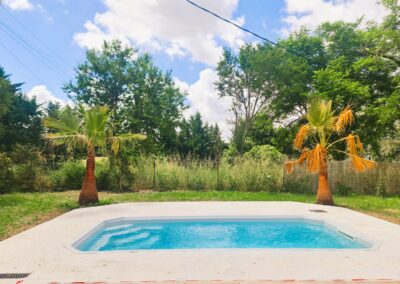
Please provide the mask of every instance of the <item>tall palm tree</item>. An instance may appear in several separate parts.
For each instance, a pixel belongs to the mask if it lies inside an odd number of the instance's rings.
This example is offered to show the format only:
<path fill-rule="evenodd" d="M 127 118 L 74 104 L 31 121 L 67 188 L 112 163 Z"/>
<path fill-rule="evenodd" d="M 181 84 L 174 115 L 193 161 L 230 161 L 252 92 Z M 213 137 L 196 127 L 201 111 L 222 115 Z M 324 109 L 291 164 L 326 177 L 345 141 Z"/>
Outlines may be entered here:
<path fill-rule="evenodd" d="M 300 156 L 297 160 L 285 162 L 285 168 L 288 173 L 293 172 L 294 166 L 306 163 L 307 171 L 319 174 L 319 178 L 316 203 L 320 204 L 329 205 L 333 205 L 333 198 L 329 187 L 328 178 L 328 168 L 327 159 L 329 151 L 337 151 L 345 154 L 351 159 L 354 169 L 359 172 L 376 167 L 375 162 L 360 157 L 365 152 L 359 136 L 351 133 L 344 137 L 331 142 L 332 134 L 343 134 L 347 127 L 353 123 L 354 117 L 352 110 L 348 105 L 337 117 L 332 110 L 332 101 L 317 101 L 312 103 L 305 117 L 307 123 L 301 126 L 294 141 L 294 147 L 302 152 Z M 342 151 L 333 147 L 340 142 L 346 142 L 346 151 Z M 303 146 L 304 142 L 308 139 L 311 141 L 312 149 Z"/>
<path fill-rule="evenodd" d="M 45 138 L 57 144 L 65 144 L 70 151 L 78 147 L 87 149 L 86 171 L 81 191 L 79 197 L 79 204 L 83 205 L 90 203 L 98 202 L 98 195 L 95 176 L 95 154 L 96 148 L 104 148 L 107 144 L 111 145 L 112 150 L 116 155 L 123 145 L 127 142 L 135 140 L 143 140 L 147 136 L 140 134 L 134 134 L 128 133 L 116 136 L 114 136 L 110 125 L 110 115 L 107 108 L 98 106 L 89 109 L 79 106 L 77 111 L 68 108 L 60 115 L 60 119 L 49 117 L 45 118 L 44 125 L 52 131 L 45 134 Z"/>

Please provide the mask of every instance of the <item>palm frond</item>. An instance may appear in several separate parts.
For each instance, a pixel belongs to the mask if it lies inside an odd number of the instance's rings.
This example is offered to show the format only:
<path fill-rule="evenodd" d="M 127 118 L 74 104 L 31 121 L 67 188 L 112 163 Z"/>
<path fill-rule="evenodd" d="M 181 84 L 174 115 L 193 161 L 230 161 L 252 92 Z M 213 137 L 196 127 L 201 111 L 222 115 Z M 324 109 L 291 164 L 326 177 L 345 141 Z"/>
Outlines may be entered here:
<path fill-rule="evenodd" d="M 345 139 L 346 141 L 347 151 L 349 154 L 358 156 L 358 150 L 362 153 L 364 153 L 364 148 L 358 135 L 349 134 Z"/>
<path fill-rule="evenodd" d="M 69 117 L 66 117 L 61 120 L 50 117 L 45 118 L 43 122 L 45 127 L 50 128 L 57 130 L 61 133 L 66 134 L 74 134 L 79 132 L 79 122 L 71 116 L 67 116 Z"/>
<path fill-rule="evenodd" d="M 87 146 L 89 142 L 87 138 L 88 137 L 84 135 L 79 133 L 75 134 L 50 133 L 49 133 L 46 133 L 44 136 L 45 139 L 50 140 L 53 144 L 58 145 L 66 145 L 68 151 L 71 151 L 76 148 L 82 148 Z"/>
<path fill-rule="evenodd" d="M 137 141 L 145 140 L 148 137 L 145 135 L 141 134 L 125 133 L 127 134 L 123 134 L 116 136 L 109 137 L 109 139 L 111 143 L 111 148 L 115 155 L 119 152 L 120 148 L 124 146 L 123 145 L 130 142 Z"/>
<path fill-rule="evenodd" d="M 317 129 L 319 131 L 330 131 L 334 130 L 335 122 L 336 119 L 332 110 L 332 101 L 317 101 L 312 103 L 306 115 L 306 119 L 308 120 L 310 127 Z"/>
<path fill-rule="evenodd" d="M 307 158 L 306 157 L 307 163 L 307 171 L 314 173 L 318 173 L 319 172 L 321 163 L 324 157 L 326 150 L 320 145 L 322 144 L 317 144 L 312 150 L 308 151 Z"/>
<path fill-rule="evenodd" d="M 293 144 L 294 144 L 295 149 L 301 150 L 299 149 L 301 149 L 305 139 L 306 139 L 308 134 L 310 130 L 310 126 L 307 124 L 301 126 L 297 134 Z"/>
<path fill-rule="evenodd" d="M 358 135 L 356 137 L 356 145 L 358 149 L 359 149 L 361 153 L 364 153 L 365 151 L 362 143 Z"/>
<path fill-rule="evenodd" d="M 103 106 L 96 106 L 84 112 L 85 130 L 86 134 L 90 139 L 94 145 L 104 146 L 106 142 L 106 128 L 109 117 L 108 112 L 108 108 Z"/>
<path fill-rule="evenodd" d="M 340 133 L 341 132 L 345 129 L 346 126 L 351 125 L 354 121 L 354 116 L 350 106 L 347 106 L 340 114 L 338 117 L 336 124 L 336 131 Z"/>
<path fill-rule="evenodd" d="M 358 156 L 357 145 L 356 146 L 355 136 L 353 134 L 349 134 L 346 138 L 346 143 L 347 151 L 350 155 L 357 156 Z"/>
<path fill-rule="evenodd" d="M 287 161 L 284 166 L 287 173 L 290 174 L 293 172 L 294 168 L 294 166 L 298 165 L 302 165 L 307 158 L 308 154 L 308 150 L 303 150 L 299 158 L 295 160 L 291 161 Z"/>
<path fill-rule="evenodd" d="M 355 155 L 350 155 L 353 166 L 357 172 L 361 172 L 366 170 L 369 169 L 375 168 L 377 164 L 374 162 Z"/>

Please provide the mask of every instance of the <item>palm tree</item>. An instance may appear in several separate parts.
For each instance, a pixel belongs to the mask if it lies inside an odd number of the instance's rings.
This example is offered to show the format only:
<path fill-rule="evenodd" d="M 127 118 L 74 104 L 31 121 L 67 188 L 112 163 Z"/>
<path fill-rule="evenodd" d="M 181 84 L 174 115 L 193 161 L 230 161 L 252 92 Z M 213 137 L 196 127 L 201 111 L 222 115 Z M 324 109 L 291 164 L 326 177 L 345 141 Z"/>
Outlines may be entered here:
<path fill-rule="evenodd" d="M 359 172 L 376 167 L 375 162 L 365 159 L 360 156 L 365 152 L 359 136 L 351 133 L 344 137 L 332 142 L 330 140 L 333 134 L 342 134 L 348 126 L 352 124 L 354 120 L 353 112 L 349 106 L 344 109 L 337 117 L 332 110 L 332 101 L 317 101 L 312 103 L 305 117 L 307 123 L 301 126 L 294 141 L 294 148 L 301 151 L 300 157 L 296 160 L 285 162 L 285 168 L 288 173 L 293 172 L 294 166 L 306 163 L 307 171 L 319 174 L 319 178 L 316 204 L 333 205 L 333 200 L 328 181 L 328 170 L 327 159 L 329 151 L 334 151 L 346 154 L 351 159 L 354 169 Z M 346 151 L 342 151 L 333 147 L 340 142 L 346 142 Z M 302 145 L 309 137 L 313 148 L 309 149 Z"/>
<path fill-rule="evenodd" d="M 110 124 L 110 115 L 107 108 L 98 106 L 89 109 L 79 106 L 77 112 L 67 107 L 61 114 L 59 119 L 48 117 L 44 119 L 44 125 L 53 131 L 45 134 L 45 138 L 56 144 L 62 144 L 66 145 L 68 150 L 72 150 L 79 147 L 87 149 L 86 171 L 82 187 L 79 198 L 79 204 L 83 205 L 90 203 L 98 202 L 98 195 L 95 177 L 95 152 L 96 148 L 104 148 L 108 145 L 111 145 L 111 149 L 116 155 L 125 143 L 135 140 L 143 140 L 147 136 L 140 134 L 132 134 L 130 133 L 114 136 Z"/>

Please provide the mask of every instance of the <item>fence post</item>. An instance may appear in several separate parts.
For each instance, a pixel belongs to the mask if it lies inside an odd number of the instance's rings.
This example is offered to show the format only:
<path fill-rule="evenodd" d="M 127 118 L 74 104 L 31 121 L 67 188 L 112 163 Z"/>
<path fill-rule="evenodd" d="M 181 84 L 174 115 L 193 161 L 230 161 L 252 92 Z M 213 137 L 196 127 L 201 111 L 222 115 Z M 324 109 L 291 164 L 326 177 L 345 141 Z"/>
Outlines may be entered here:
<path fill-rule="evenodd" d="M 153 189 L 154 190 L 155 190 L 156 182 L 156 159 L 154 159 L 153 162 L 153 187 L 152 185 Z"/>

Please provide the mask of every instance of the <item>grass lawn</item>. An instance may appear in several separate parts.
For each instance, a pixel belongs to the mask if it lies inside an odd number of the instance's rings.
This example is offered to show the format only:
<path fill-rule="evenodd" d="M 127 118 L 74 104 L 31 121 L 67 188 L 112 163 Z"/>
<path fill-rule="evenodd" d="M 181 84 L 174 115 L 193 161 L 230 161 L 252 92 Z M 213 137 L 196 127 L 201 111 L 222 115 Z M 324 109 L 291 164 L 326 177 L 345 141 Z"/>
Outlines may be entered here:
<path fill-rule="evenodd" d="M 79 191 L 66 191 L 68 192 L 48 193 L 17 193 L 0 195 L 0 240 L 7 238 L 17 233 L 71 210 L 79 207 L 76 201 L 78 197 Z M 125 202 L 144 201 L 204 201 L 208 200 L 221 201 L 293 201 L 313 203 L 316 197 L 312 195 L 285 193 L 275 193 L 259 192 L 255 193 L 247 192 L 205 192 L 181 191 L 179 192 L 151 192 L 129 193 L 111 193 L 101 192 L 100 197 L 101 201 L 99 205 Z M 354 196 L 339 196 L 335 197 L 335 201 L 338 206 L 343 206 L 400 224 L 400 197 L 383 198 L 372 196 Z"/>

